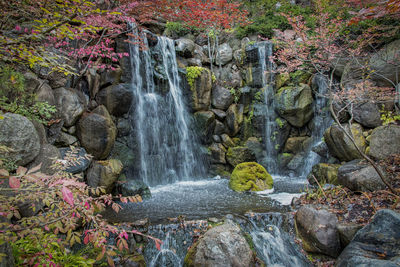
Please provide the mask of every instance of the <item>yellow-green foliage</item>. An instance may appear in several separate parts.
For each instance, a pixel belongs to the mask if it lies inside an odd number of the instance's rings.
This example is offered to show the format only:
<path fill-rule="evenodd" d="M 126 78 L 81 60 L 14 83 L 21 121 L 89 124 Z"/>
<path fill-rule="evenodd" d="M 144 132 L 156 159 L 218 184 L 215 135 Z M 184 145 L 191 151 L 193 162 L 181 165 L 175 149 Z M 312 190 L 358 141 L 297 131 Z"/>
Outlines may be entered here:
<path fill-rule="evenodd" d="M 205 68 L 197 66 L 190 66 L 186 68 L 186 75 L 188 83 L 189 84 L 191 89 L 194 90 L 194 87 L 195 81 L 201 74 L 205 69 Z"/>
<path fill-rule="evenodd" d="M 255 162 L 243 162 L 245 163 L 238 164 L 233 171 L 230 180 L 229 185 L 233 190 L 238 191 L 260 191 L 273 188 L 273 181 L 272 176 L 268 173 L 264 167 L 259 164 Z"/>

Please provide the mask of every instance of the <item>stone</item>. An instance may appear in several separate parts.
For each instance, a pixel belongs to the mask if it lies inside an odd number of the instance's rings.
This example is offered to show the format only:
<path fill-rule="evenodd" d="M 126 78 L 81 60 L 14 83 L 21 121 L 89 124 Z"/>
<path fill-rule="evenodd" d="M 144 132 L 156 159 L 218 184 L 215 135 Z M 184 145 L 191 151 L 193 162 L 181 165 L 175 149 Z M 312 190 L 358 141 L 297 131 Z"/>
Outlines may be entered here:
<path fill-rule="evenodd" d="M 234 97 L 228 89 L 219 85 L 217 85 L 213 88 L 212 93 L 212 98 L 211 102 L 213 106 L 217 109 L 224 110 L 228 109 L 231 104 L 233 103 Z"/>
<path fill-rule="evenodd" d="M 377 52 L 372 55 L 369 59 L 369 68 L 371 72 L 371 76 L 374 81 L 380 86 L 389 87 L 393 87 L 400 79 L 400 75 L 398 71 L 395 66 L 395 62 L 400 62 L 400 40 L 396 40 L 384 46 L 384 47 Z"/>
<path fill-rule="evenodd" d="M 225 155 L 227 150 L 226 149 L 222 144 L 218 143 L 213 143 L 209 148 L 209 149 L 211 153 L 211 163 L 222 164 L 226 164 L 226 162 Z"/>
<path fill-rule="evenodd" d="M 231 176 L 229 183 L 230 188 L 235 191 L 261 191 L 273 188 L 273 181 L 272 176 L 268 173 L 264 167 L 259 164 L 255 162 L 244 162 L 237 165 L 234 169 Z"/>
<path fill-rule="evenodd" d="M 68 76 L 64 75 L 64 73 L 57 71 L 53 71 L 49 68 L 42 67 L 39 72 L 39 77 L 42 79 L 48 80 L 50 86 L 54 89 L 67 86 L 68 81 Z M 68 63 L 73 65 L 75 63 L 71 61 Z M 65 61 L 63 62 L 59 62 L 61 63 L 65 63 L 69 64 Z"/>
<path fill-rule="evenodd" d="M 377 211 L 371 222 L 357 232 L 357 233 L 349 244 L 340 255 L 336 262 L 336 266 L 340 267 L 361 266 L 392 267 L 399 266 L 400 262 L 400 214 L 391 210 L 384 209 Z"/>
<path fill-rule="evenodd" d="M 308 182 L 312 185 L 317 185 L 317 184 L 315 180 L 316 179 L 320 185 L 327 184 L 325 183 L 329 184 L 338 185 L 337 176 L 338 178 L 338 170 L 340 166 L 339 164 L 320 163 L 313 166 L 311 171 L 309 175 L 307 177 Z"/>
<path fill-rule="evenodd" d="M 304 147 L 304 143 L 311 137 L 289 137 L 286 141 L 283 151 L 285 153 L 293 153 L 295 154 L 299 152 L 304 151 L 305 145 Z"/>
<path fill-rule="evenodd" d="M 327 145 L 326 142 L 319 142 L 317 145 L 313 146 L 311 150 L 315 153 L 322 157 L 323 158 L 328 158 L 329 156 L 329 150 Z"/>
<path fill-rule="evenodd" d="M 400 150 L 400 125 L 389 124 L 391 125 L 382 126 L 378 127 L 373 130 L 369 140 L 370 140 L 370 144 L 369 155 L 376 159 L 384 159 L 393 154 L 398 154 Z"/>
<path fill-rule="evenodd" d="M 60 148 L 59 151 L 61 155 L 61 159 L 64 161 L 68 161 L 68 167 L 64 170 L 67 172 L 74 174 L 81 173 L 87 170 L 91 162 L 91 158 L 88 155 L 85 149 L 81 147 L 74 148 L 68 147 L 64 147 L 66 148 Z M 76 159 L 71 158 L 72 155 L 75 155 L 72 157 Z"/>
<path fill-rule="evenodd" d="M 329 149 L 330 154 L 335 157 L 342 161 L 350 161 L 354 159 L 361 159 L 362 157 L 354 145 L 351 141 L 341 129 L 337 125 L 333 125 L 326 130 L 324 134 L 324 139 Z M 366 142 L 361 125 L 353 123 L 351 129 L 352 134 L 358 147 L 364 152 L 366 148 Z M 349 124 L 342 125 L 346 130 L 350 132 Z"/>
<path fill-rule="evenodd" d="M 218 120 L 216 120 L 216 123 L 214 131 L 214 135 L 221 135 L 225 133 L 226 133 L 226 127 L 223 123 Z"/>
<path fill-rule="evenodd" d="M 337 257 L 341 251 L 341 247 L 339 233 L 337 229 L 338 220 L 334 214 L 332 214 L 325 210 L 318 210 L 309 204 L 301 207 L 295 214 L 295 223 L 297 235 L 302 239 L 304 251 L 324 254 L 333 257 Z"/>
<path fill-rule="evenodd" d="M 233 57 L 233 51 L 229 44 L 227 43 L 223 43 L 223 44 L 219 46 L 216 55 L 215 64 L 218 65 L 224 65 L 231 61 Z"/>
<path fill-rule="evenodd" d="M 352 112 L 353 112 L 353 117 L 355 121 L 359 123 L 363 126 L 369 128 L 375 128 L 381 125 L 382 124 L 381 119 L 380 112 L 378 107 L 377 104 L 370 102 L 367 102 L 363 103 L 354 105 Z"/>
<path fill-rule="evenodd" d="M 290 82 L 290 77 L 289 73 L 281 73 L 277 75 L 276 74 L 275 82 L 275 86 L 276 90 L 278 90 L 282 87 L 286 85 Z"/>
<path fill-rule="evenodd" d="M 226 118 L 226 112 L 222 110 L 216 109 L 211 109 L 211 111 L 215 114 L 216 118 L 222 121 Z"/>
<path fill-rule="evenodd" d="M 197 131 L 198 129 L 198 135 L 203 143 L 207 143 L 206 144 L 211 142 L 211 138 L 213 134 L 215 127 L 216 124 L 215 117 L 214 113 L 210 111 L 199 111 L 194 114 L 194 115 Z"/>
<path fill-rule="evenodd" d="M 12 247 L 11 246 L 8 242 L 5 242 L 0 245 L 0 254 L 3 255 L 0 262 L 0 267 L 14 267 L 15 265 L 15 264 Z"/>
<path fill-rule="evenodd" d="M 61 147 L 59 146 L 63 147 L 73 145 L 77 145 L 75 144 L 79 141 L 78 140 L 75 136 L 73 136 L 64 132 L 60 132 L 60 133 L 56 141 L 55 140 L 55 145 Z"/>
<path fill-rule="evenodd" d="M 207 110 L 209 108 L 211 101 L 212 79 L 210 70 L 205 68 L 200 68 L 200 73 L 199 76 L 195 78 L 192 85 L 190 85 L 190 89 L 192 94 L 191 101 L 192 108 L 194 111 Z M 187 67 L 187 72 L 194 71 Z M 198 68 L 200 67 L 192 67 L 194 68 Z"/>
<path fill-rule="evenodd" d="M 212 137 L 213 142 L 217 143 L 221 143 L 221 139 L 219 135 L 215 135 L 215 133 Z"/>
<path fill-rule="evenodd" d="M 292 125 L 296 127 L 302 127 L 309 122 L 313 115 L 312 106 L 313 99 L 312 97 L 311 88 L 305 84 L 301 84 L 295 87 L 285 87 L 281 88 L 275 96 L 275 101 L 276 105 L 275 108 L 278 114 L 285 119 Z"/>
<path fill-rule="evenodd" d="M 351 241 L 359 230 L 362 228 L 362 225 L 351 223 L 339 223 L 337 226 L 338 232 L 339 230 L 340 239 L 342 246 L 342 247 L 346 247 Z"/>
<path fill-rule="evenodd" d="M 263 144 L 255 137 L 249 137 L 245 143 L 245 147 L 249 148 L 249 149 L 253 155 L 254 154 L 257 160 L 261 159 L 263 156 Z"/>
<path fill-rule="evenodd" d="M 122 74 L 122 69 L 119 67 L 116 68 L 112 70 L 107 70 L 103 71 L 100 75 L 100 88 L 103 88 L 109 86 L 118 84 L 120 82 Z"/>
<path fill-rule="evenodd" d="M 89 153 L 94 156 L 95 159 L 105 159 L 109 154 L 114 144 L 117 132 L 117 130 L 106 108 L 101 105 L 95 109 L 92 113 L 88 113 L 83 116 L 79 121 L 77 125 L 77 136 L 81 144 L 86 150 Z"/>
<path fill-rule="evenodd" d="M 195 44 L 192 40 L 184 38 L 180 38 L 180 39 L 175 40 L 175 49 L 178 55 L 182 56 L 183 57 L 190 58 L 194 56 Z"/>
<path fill-rule="evenodd" d="M 290 163 L 294 156 L 293 154 L 289 153 L 283 153 L 278 155 L 278 161 L 280 168 L 286 168 L 289 163 Z"/>
<path fill-rule="evenodd" d="M 257 160 L 255 156 L 252 152 L 248 147 L 237 146 L 235 147 L 229 147 L 226 156 L 226 158 L 229 164 L 234 167 L 239 164 L 245 162 L 249 162 Z"/>
<path fill-rule="evenodd" d="M 227 148 L 235 146 L 235 144 L 229 136 L 230 135 L 224 134 L 222 134 L 221 137 L 222 144 L 223 144 L 225 148 Z"/>
<path fill-rule="evenodd" d="M 237 88 L 241 86 L 242 84 L 242 80 L 241 73 L 237 66 L 232 63 L 230 63 L 220 68 L 216 68 L 213 70 L 216 78 L 218 80 L 219 84 L 223 84 L 224 87 L 229 88 Z"/>
<path fill-rule="evenodd" d="M 305 157 L 308 155 L 302 152 L 301 153 L 295 154 L 287 165 L 288 170 L 297 171 L 303 168 L 304 165 Z"/>
<path fill-rule="evenodd" d="M 96 99 L 97 103 L 106 107 L 110 114 L 119 117 L 123 115 L 129 111 L 131 107 L 133 98 L 132 85 L 128 83 L 120 84 L 112 85 L 108 87 L 103 89 L 96 95 Z"/>
<path fill-rule="evenodd" d="M 56 104 L 57 109 L 61 117 L 64 121 L 64 126 L 68 127 L 74 125 L 84 111 L 84 105 L 81 100 L 76 91 L 72 89 L 59 88 L 55 90 L 54 89 L 54 93 Z"/>
<path fill-rule="evenodd" d="M 254 262 L 253 253 L 245 238 L 242 234 L 240 228 L 230 220 L 228 220 L 223 224 L 212 228 L 205 233 L 192 247 L 187 254 L 184 261 L 184 266 L 207 266 L 224 267 L 228 266 L 243 267 L 254 266 Z"/>
<path fill-rule="evenodd" d="M 135 153 L 133 149 L 122 143 L 118 141 L 116 141 L 114 145 L 113 149 L 110 154 L 110 158 L 117 159 L 121 161 L 124 167 L 124 171 L 132 168 L 135 169 L 139 169 L 140 167 L 140 160 L 139 162 L 138 157 Z"/>
<path fill-rule="evenodd" d="M 46 129 L 43 124 L 35 120 L 33 120 L 31 121 L 35 128 L 40 140 L 40 144 L 47 144 L 48 142 L 47 136 Z"/>
<path fill-rule="evenodd" d="M 41 164 L 40 172 L 41 172 L 48 175 L 52 175 L 57 171 L 50 167 L 54 164 L 54 160 L 61 159 L 61 154 L 58 149 L 54 146 L 49 144 L 42 144 L 38 155 L 33 162 L 30 163 L 28 167 L 31 168 L 35 167 Z"/>
<path fill-rule="evenodd" d="M 36 130 L 33 124 L 25 117 L 17 114 L 9 113 L 5 113 L 3 119 L 0 119 L 0 144 L 10 149 L 7 152 L 3 151 L 0 152 L 0 157 L 13 161 L 18 165 L 24 166 L 35 159 L 38 155 L 40 151 L 40 140 Z"/>
<path fill-rule="evenodd" d="M 242 123 L 244 118 L 243 114 L 244 108 L 244 106 L 240 104 L 232 104 L 228 109 L 226 113 L 227 113 L 227 115 L 225 120 L 228 131 L 229 136 L 234 136 L 240 131 L 240 127 Z"/>
<path fill-rule="evenodd" d="M 99 161 L 93 162 L 88 170 L 86 177 L 88 185 L 95 188 L 100 186 L 105 188 L 107 193 L 111 192 L 111 191 L 121 172 L 123 168 L 121 161 L 114 159 L 109 159 L 111 160 Z"/>
<path fill-rule="evenodd" d="M 376 171 L 370 164 L 363 163 L 359 160 L 354 160 L 342 165 L 338 170 L 338 183 L 349 188 L 350 190 L 355 191 L 373 191 L 383 189 L 385 188 L 385 185 Z"/>
<path fill-rule="evenodd" d="M 36 100 L 39 102 L 46 102 L 51 105 L 55 105 L 55 100 L 53 90 L 47 82 L 47 81 L 39 79 L 34 73 L 30 72 L 26 72 L 25 74 L 24 72 L 25 86 L 25 90 L 28 92 L 34 92 L 36 95 Z"/>

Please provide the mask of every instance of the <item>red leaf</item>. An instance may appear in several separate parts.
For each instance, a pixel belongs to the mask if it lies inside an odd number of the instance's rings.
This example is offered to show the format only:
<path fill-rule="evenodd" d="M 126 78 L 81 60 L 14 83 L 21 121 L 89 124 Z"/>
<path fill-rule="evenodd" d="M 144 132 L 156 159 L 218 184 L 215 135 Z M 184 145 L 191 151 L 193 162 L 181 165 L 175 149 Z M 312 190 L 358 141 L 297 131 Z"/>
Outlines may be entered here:
<path fill-rule="evenodd" d="M 87 234 L 84 239 L 84 243 L 85 245 L 88 244 L 89 240 L 89 234 Z"/>
<path fill-rule="evenodd" d="M 61 190 L 61 191 L 63 195 L 63 200 L 65 201 L 72 206 L 74 206 L 73 194 L 72 193 L 68 188 L 64 186 Z"/>
<path fill-rule="evenodd" d="M 20 187 L 20 180 L 14 176 L 11 176 L 9 179 L 9 186 L 12 188 L 16 189 Z"/>
<path fill-rule="evenodd" d="M 161 250 L 161 244 L 157 241 L 155 241 L 155 243 L 157 250 Z"/>

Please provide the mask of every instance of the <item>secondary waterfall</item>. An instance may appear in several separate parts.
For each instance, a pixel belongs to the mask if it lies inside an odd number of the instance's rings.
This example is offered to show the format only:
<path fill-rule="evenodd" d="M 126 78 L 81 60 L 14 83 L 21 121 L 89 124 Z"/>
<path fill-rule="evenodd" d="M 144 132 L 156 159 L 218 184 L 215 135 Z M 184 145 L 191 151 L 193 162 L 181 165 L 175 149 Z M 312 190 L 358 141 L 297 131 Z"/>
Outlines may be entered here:
<path fill-rule="evenodd" d="M 196 138 L 190 128 L 191 122 L 181 91 L 180 80 L 176 60 L 174 40 L 164 37 L 157 37 L 157 45 L 149 49 L 141 49 L 139 44 L 130 43 L 130 56 L 132 72 L 132 87 L 135 101 L 133 105 L 132 116 L 135 132 L 135 140 L 137 144 L 140 164 L 138 172 L 138 176 L 149 186 L 171 183 L 177 181 L 192 179 L 203 174 L 204 165 L 196 149 Z M 155 69 L 162 77 L 164 84 L 156 84 L 154 74 Z M 148 48 L 148 42 L 145 35 L 142 35 L 144 46 Z"/>

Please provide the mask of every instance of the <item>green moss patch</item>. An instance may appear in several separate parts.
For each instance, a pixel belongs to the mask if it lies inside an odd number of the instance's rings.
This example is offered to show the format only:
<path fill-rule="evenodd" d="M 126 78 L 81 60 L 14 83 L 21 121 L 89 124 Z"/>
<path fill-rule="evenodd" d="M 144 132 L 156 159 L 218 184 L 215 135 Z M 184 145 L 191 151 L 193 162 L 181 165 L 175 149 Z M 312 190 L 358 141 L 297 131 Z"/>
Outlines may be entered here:
<path fill-rule="evenodd" d="M 273 188 L 273 181 L 272 176 L 268 173 L 264 167 L 259 164 L 255 162 L 243 162 L 245 163 L 238 164 L 233 171 L 231 177 L 229 184 L 230 188 L 236 191 L 260 191 Z"/>

